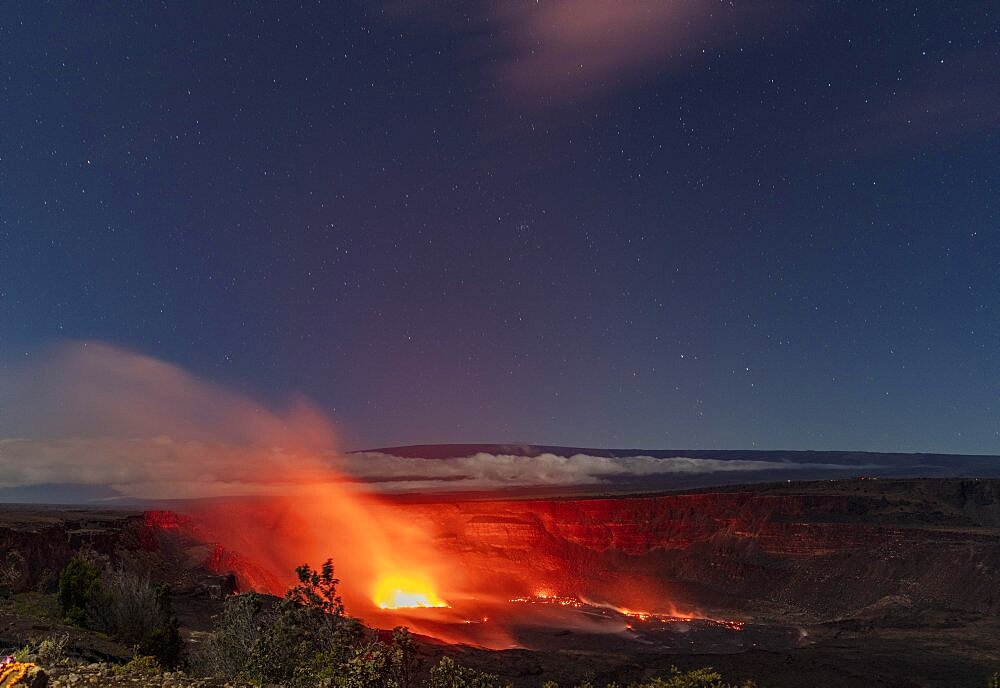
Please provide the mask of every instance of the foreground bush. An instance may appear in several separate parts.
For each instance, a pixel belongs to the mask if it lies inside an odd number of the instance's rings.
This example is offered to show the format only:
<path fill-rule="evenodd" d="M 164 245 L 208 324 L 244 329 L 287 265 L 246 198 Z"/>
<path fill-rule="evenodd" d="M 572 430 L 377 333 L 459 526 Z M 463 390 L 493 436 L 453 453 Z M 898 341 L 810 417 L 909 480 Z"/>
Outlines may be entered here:
<path fill-rule="evenodd" d="M 59 578 L 58 599 L 61 613 L 67 620 L 76 625 L 85 626 L 92 621 L 89 617 L 96 604 L 101 592 L 100 573 L 95 565 L 78 554 L 72 559 L 61 573 Z"/>
<path fill-rule="evenodd" d="M 61 613 L 69 622 L 82 627 L 105 632 L 119 640 L 134 647 L 138 655 L 153 656 L 163 667 L 174 668 L 179 664 L 182 646 L 177 620 L 173 613 L 168 586 L 152 584 L 150 576 L 125 562 L 99 570 L 96 564 L 78 555 L 67 566 L 60 575 L 58 599 Z"/>
<path fill-rule="evenodd" d="M 636 685 L 632 688 L 754 688 L 755 684 L 751 680 L 738 685 L 726 682 L 720 673 L 710 667 L 698 669 L 682 673 L 677 667 L 671 667 L 671 675 L 666 678 L 657 677 L 645 682 Z"/>
<path fill-rule="evenodd" d="M 247 681 L 258 685 L 268 683 L 296 686 L 312 686 L 335 682 L 346 677 L 348 664 L 364 636 L 364 629 L 357 620 L 345 617 L 342 601 L 337 593 L 339 580 L 335 578 L 332 562 L 328 560 L 317 571 L 306 565 L 297 568 L 298 584 L 289 590 L 283 600 L 251 592 L 232 596 L 226 600 L 223 612 L 217 620 L 208 649 L 196 661 L 206 673 L 216 670 L 228 679 Z"/>
<path fill-rule="evenodd" d="M 431 676 L 428 688 L 500 688 L 501 684 L 499 678 L 492 674 L 477 671 L 459 664 L 449 657 L 444 657 L 431 671 Z"/>

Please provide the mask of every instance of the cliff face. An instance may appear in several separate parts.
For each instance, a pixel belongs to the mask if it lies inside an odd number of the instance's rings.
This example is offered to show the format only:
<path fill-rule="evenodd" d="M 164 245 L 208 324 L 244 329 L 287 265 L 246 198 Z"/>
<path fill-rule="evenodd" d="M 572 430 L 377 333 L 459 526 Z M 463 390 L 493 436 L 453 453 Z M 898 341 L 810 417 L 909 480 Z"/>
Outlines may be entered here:
<path fill-rule="evenodd" d="M 867 607 L 886 604 L 982 613 L 1000 613 L 1000 483 L 993 481 L 908 481 L 904 483 L 866 482 L 747 489 L 743 491 L 606 499 L 447 502 L 403 505 L 412 518 L 427 522 L 438 535 L 438 547 L 460 560 L 466 571 L 507 591 L 543 589 L 607 600 L 628 600 L 651 608 L 664 601 L 777 613 L 798 612 L 821 618 L 857 613 Z"/>
<path fill-rule="evenodd" d="M 110 555 L 118 548 L 134 549 L 150 546 L 150 534 L 140 513 L 88 510 L 64 510 L 22 507 L 10 507 L 0 514 L 0 584 L 14 592 L 36 589 L 54 589 L 60 572 L 77 551 L 86 548 L 103 555 Z"/>
<path fill-rule="evenodd" d="M 724 491 L 614 498 L 399 502 L 393 507 L 433 536 L 435 547 L 461 586 L 473 596 L 490 594 L 500 599 L 546 592 L 652 611 L 679 609 L 725 610 L 762 617 L 795 614 L 814 620 L 939 610 L 1000 615 L 1000 481 L 916 480 L 912 481 L 851 481 L 728 488 Z M 213 536 L 194 519 L 167 512 L 139 513 L 9 509 L 0 517 L 0 584 L 16 591 L 55 586 L 56 577 L 75 551 L 85 546 L 110 556 L 118 549 L 154 549 L 180 590 L 212 587 L 212 598 L 233 587 L 224 574 L 236 571 L 240 586 L 280 592 L 287 574 L 303 555 L 293 550 L 287 562 L 249 560 L 253 553 Z M 263 525 L 248 535 L 252 540 L 281 542 L 280 521 L 259 520 Z M 233 514 L 259 508 L 250 503 Z"/>

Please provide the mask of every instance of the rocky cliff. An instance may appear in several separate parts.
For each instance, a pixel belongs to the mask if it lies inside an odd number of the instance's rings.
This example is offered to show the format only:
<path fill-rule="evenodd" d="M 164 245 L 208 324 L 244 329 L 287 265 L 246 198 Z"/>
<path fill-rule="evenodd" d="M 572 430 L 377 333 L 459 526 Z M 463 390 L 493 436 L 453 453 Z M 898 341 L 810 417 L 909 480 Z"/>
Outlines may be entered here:
<path fill-rule="evenodd" d="M 18 592 L 35 589 L 54 589 L 60 572 L 76 551 L 87 548 L 98 554 L 110 555 L 118 548 L 135 549 L 151 546 L 150 532 L 141 513 L 109 510 L 48 508 L 22 505 L 4 507 L 0 513 L 0 585 L 13 592 Z"/>
<path fill-rule="evenodd" d="M 889 606 L 996 614 L 1000 606 L 1000 480 L 873 481 L 861 480 L 744 488 L 725 491 L 623 498 L 441 502 L 401 505 L 414 518 L 431 524 L 440 548 L 461 560 L 466 570 L 508 589 L 545 588 L 563 594 L 638 601 L 648 606 L 664 601 L 776 614 L 798 613 L 823 619 Z"/>
<path fill-rule="evenodd" d="M 1000 609 L 1000 480 L 854 480 L 725 488 L 721 490 L 630 497 L 455 501 L 444 498 L 420 502 L 400 501 L 394 507 L 434 536 L 435 547 L 473 589 L 510 597 L 544 591 L 636 608 L 662 610 L 674 605 L 776 618 L 790 614 L 817 620 L 931 610 L 997 615 Z M 194 520 L 168 512 L 126 512 L 9 507 L 0 519 L 0 583 L 15 591 L 54 586 L 57 573 L 81 546 L 109 555 L 117 549 L 158 549 L 165 577 L 178 581 L 178 589 L 212 587 L 214 599 L 233 586 L 223 578 L 227 571 L 237 572 L 242 587 L 280 588 L 283 571 L 273 571 L 227 543 L 210 541 Z M 205 576 L 206 569 L 224 576 Z"/>

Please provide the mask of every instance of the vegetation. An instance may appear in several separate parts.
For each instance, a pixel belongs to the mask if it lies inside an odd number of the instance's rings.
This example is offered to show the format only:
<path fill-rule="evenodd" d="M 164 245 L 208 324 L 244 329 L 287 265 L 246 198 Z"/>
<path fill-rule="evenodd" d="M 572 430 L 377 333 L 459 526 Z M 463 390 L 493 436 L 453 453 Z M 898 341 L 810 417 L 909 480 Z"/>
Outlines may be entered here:
<path fill-rule="evenodd" d="M 343 677 L 354 648 L 364 636 L 364 629 L 356 620 L 345 617 L 343 605 L 337 591 L 339 580 L 335 578 L 332 562 L 328 559 L 318 571 L 305 564 L 297 569 L 298 583 L 280 600 L 251 592 L 229 597 L 215 627 L 208 650 L 194 661 L 204 669 L 214 668 L 228 678 L 257 684 L 272 683 L 296 686 L 329 683 Z"/>
<path fill-rule="evenodd" d="M 61 612 L 65 619 L 73 624 L 86 627 L 90 621 L 88 617 L 101 593 L 100 573 L 96 566 L 82 556 L 78 555 L 73 558 L 62 572 L 59 578 L 58 599 Z"/>
<path fill-rule="evenodd" d="M 123 676 L 127 676 L 142 679 L 153 679 L 162 673 L 163 669 L 154 657 L 150 656 L 137 656 L 128 662 L 116 668 L 116 673 Z"/>
<path fill-rule="evenodd" d="M 296 569 L 297 583 L 281 598 L 249 592 L 228 597 L 207 641 L 185 659 L 191 671 L 233 682 L 264 686 L 360 688 L 510 688 L 499 676 L 461 665 L 450 657 L 444 657 L 428 670 L 408 629 L 397 626 L 389 638 L 346 616 L 331 559 L 316 569 L 304 564 Z M 113 567 L 79 555 L 60 573 L 58 599 L 61 616 L 79 626 L 104 632 L 133 645 L 136 657 L 117 672 L 125 676 L 153 678 L 164 669 L 181 665 L 181 642 L 167 586 L 153 584 L 146 569 L 123 560 Z M 736 688 L 711 667 L 685 672 L 672 668 L 669 676 L 633 684 L 628 688 Z M 40 643 L 37 654 L 42 661 L 55 663 L 64 653 L 67 636 L 58 636 Z M 555 682 L 547 682 L 543 688 L 559 688 Z M 738 688 L 750 688 L 749 681 Z M 594 688 L 588 683 L 578 688 Z"/>
<path fill-rule="evenodd" d="M 492 674 L 479 672 L 454 662 L 450 657 L 444 657 L 431 671 L 429 688 L 497 688 L 501 685 L 498 677 Z"/>
<path fill-rule="evenodd" d="M 58 598 L 61 613 L 66 620 L 81 627 L 105 632 L 114 637 L 133 646 L 138 656 L 152 656 L 164 667 L 173 668 L 180 663 L 182 645 L 177 620 L 172 611 L 169 588 L 164 585 L 154 585 L 148 575 L 126 561 L 100 571 L 95 563 L 81 556 L 73 558 L 60 575 Z"/>
<path fill-rule="evenodd" d="M 55 664 L 63 659 L 65 655 L 65 650 L 70 637 L 66 634 L 59 634 L 43 639 L 39 644 L 35 653 L 41 663 L 48 666 Z"/>
<path fill-rule="evenodd" d="M 334 686 L 341 688 L 503 688 L 508 685 L 496 675 L 463 666 L 450 657 L 444 657 L 426 673 L 413 637 L 406 628 L 398 627 L 385 639 L 345 614 L 331 559 L 316 570 L 305 564 L 296 570 L 298 582 L 280 599 L 251 592 L 231 596 L 226 600 L 223 613 L 217 618 L 208 648 L 192 660 L 195 669 L 205 674 L 221 674 L 226 680 L 257 685 L 308 686 Z M 735 688 L 710 668 L 685 673 L 673 668 L 670 676 L 635 685 L 630 688 Z M 557 684 L 549 682 L 545 688 L 558 688 Z"/>
<path fill-rule="evenodd" d="M 720 673 L 709 667 L 686 672 L 681 672 L 677 667 L 672 667 L 670 676 L 666 678 L 658 677 L 637 685 L 633 688 L 754 688 L 755 684 L 751 680 L 738 685 L 726 682 Z"/>
<path fill-rule="evenodd" d="M 709 667 L 683 672 L 676 667 L 671 667 L 670 674 L 667 678 L 657 677 L 641 682 L 629 684 L 628 688 L 755 688 L 755 684 L 751 680 L 740 684 L 733 684 L 725 681 L 720 673 Z M 558 684 L 550 681 L 543 684 L 543 688 L 558 688 Z M 575 688 L 593 688 L 592 684 L 586 683 Z M 612 683 L 606 688 L 625 688 L 618 684 Z"/>

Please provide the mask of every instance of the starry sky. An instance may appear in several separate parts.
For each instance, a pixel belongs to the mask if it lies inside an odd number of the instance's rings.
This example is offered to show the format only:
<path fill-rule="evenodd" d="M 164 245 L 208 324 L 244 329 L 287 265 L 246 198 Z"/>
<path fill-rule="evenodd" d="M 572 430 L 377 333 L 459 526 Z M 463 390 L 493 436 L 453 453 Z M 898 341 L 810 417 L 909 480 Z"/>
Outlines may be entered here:
<path fill-rule="evenodd" d="M 602 447 L 846 449 L 1000 453 L 1000 10 L 994 2 L 608 2 L 593 0 L 454 4 L 419 1 L 402 3 L 76 3 L 6 2 L 0 8 L 0 366 L 14 365 L 57 341 L 96 340 L 170 362 L 198 377 L 272 405 L 302 393 L 333 419 L 345 448 L 440 442 L 528 442 Z"/>

